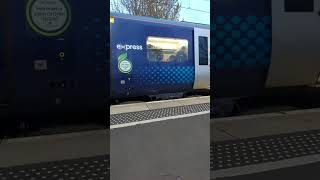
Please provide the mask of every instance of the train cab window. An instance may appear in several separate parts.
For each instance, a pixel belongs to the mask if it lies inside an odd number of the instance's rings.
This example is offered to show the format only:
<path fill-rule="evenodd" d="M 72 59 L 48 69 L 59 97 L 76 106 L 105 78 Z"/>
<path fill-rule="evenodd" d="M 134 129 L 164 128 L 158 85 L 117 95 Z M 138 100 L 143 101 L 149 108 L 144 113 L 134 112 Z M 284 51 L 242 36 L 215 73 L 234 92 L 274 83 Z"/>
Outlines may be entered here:
<path fill-rule="evenodd" d="M 314 0 L 285 0 L 285 11 L 288 12 L 313 12 L 314 10 Z"/>
<path fill-rule="evenodd" d="M 151 37 L 151 36 L 147 38 L 147 57 L 150 62 L 183 62 L 188 61 L 188 40 L 182 39 L 169 38 L 157 37 Z"/>
<path fill-rule="evenodd" d="M 209 65 L 209 54 L 208 41 L 208 37 L 206 37 L 200 36 L 199 39 L 199 65 Z"/>

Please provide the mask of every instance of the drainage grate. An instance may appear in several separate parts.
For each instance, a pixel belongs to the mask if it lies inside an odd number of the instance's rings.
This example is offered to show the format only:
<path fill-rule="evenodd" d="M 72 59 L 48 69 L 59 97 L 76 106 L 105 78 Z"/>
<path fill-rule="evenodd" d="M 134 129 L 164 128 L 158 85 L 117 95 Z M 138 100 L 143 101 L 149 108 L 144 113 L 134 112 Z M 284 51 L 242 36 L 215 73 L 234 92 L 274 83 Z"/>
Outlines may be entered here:
<path fill-rule="evenodd" d="M 287 134 L 261 137 L 248 139 L 219 142 L 212 143 L 210 150 L 211 153 L 210 158 L 211 162 L 210 164 L 211 170 L 227 169 L 230 168 L 250 165 L 277 161 L 294 158 L 311 155 L 320 154 L 320 130 L 314 131 L 300 132 L 292 134 Z"/>
<path fill-rule="evenodd" d="M 47 163 L 43 163 L 35 165 L 31 165 L 1 169 L 0 170 L 0 180 L 14 180 L 12 179 L 21 180 L 26 180 L 24 179 L 33 180 L 40 180 L 44 179 L 57 180 L 105 180 L 109 179 L 109 156 L 105 155 L 107 156 L 102 156 L 75 160 L 65 161 Z"/>
<path fill-rule="evenodd" d="M 184 106 L 174 107 L 161 109 L 142 111 L 138 112 L 126 113 L 111 115 L 110 121 L 112 126 L 113 125 L 124 124 L 128 123 L 141 121 L 154 119 L 167 117 L 180 115 L 194 113 L 206 111 L 210 111 L 210 106 L 209 102 L 204 104 L 200 104 Z"/>

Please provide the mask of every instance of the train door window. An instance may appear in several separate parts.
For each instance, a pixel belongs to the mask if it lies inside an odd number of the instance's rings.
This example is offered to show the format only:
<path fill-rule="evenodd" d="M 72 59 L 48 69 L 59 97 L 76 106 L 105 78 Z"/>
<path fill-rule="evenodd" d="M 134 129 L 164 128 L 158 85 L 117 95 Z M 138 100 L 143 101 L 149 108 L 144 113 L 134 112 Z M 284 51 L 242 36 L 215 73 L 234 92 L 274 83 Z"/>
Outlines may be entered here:
<path fill-rule="evenodd" d="M 171 38 L 157 37 L 153 37 L 151 36 L 147 38 L 147 57 L 150 62 L 183 62 L 188 61 L 188 40 L 182 39 Z"/>
<path fill-rule="evenodd" d="M 208 65 L 209 63 L 209 54 L 208 41 L 208 37 L 200 36 L 199 37 L 199 65 Z"/>
<path fill-rule="evenodd" d="M 314 10 L 314 0 L 285 0 L 285 11 L 288 12 L 313 12 Z"/>

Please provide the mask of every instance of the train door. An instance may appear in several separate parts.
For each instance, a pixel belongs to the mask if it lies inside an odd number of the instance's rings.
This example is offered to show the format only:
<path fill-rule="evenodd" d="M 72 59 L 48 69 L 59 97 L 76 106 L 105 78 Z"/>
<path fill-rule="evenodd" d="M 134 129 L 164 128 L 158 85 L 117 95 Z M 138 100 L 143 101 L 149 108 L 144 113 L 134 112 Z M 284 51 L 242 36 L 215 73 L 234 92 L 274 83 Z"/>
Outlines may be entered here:
<path fill-rule="evenodd" d="M 313 85 L 317 83 L 320 71 L 320 53 L 319 49 L 320 37 L 319 33 L 320 31 L 320 0 L 272 0 L 272 32 L 273 30 L 272 39 L 272 59 L 267 82 L 267 87 L 290 86 Z"/>
<path fill-rule="evenodd" d="M 194 89 L 210 89 L 210 54 L 209 50 L 210 44 L 210 30 L 208 29 L 203 29 L 195 28 L 194 31 L 194 46 L 195 66 L 195 76 Z"/>

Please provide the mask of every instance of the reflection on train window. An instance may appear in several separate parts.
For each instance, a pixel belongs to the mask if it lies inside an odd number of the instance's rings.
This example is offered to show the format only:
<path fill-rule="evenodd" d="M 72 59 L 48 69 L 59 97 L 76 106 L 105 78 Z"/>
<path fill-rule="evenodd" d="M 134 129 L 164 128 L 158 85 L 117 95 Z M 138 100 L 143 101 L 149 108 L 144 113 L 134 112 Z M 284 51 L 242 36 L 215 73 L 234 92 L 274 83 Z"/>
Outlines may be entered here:
<path fill-rule="evenodd" d="M 200 36 L 199 39 L 199 65 L 208 65 L 209 63 L 209 54 L 208 41 L 208 37 L 206 37 Z"/>
<path fill-rule="evenodd" d="M 149 36 L 147 40 L 147 57 L 150 62 L 183 62 L 188 61 L 188 40 L 182 39 L 167 38 L 159 37 L 153 37 Z"/>
<path fill-rule="evenodd" d="M 285 11 L 288 12 L 313 12 L 314 10 L 314 0 L 285 0 Z"/>

